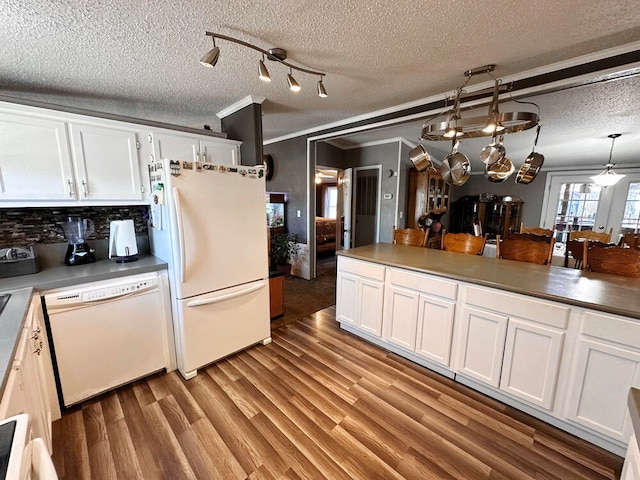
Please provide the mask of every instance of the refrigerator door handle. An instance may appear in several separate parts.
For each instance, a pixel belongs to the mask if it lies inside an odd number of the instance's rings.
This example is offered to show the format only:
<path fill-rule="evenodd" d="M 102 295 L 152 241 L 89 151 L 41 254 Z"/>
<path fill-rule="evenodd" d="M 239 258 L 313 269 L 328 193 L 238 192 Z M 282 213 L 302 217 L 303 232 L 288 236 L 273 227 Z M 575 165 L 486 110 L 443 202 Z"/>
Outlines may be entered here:
<path fill-rule="evenodd" d="M 174 200 L 175 206 L 175 211 L 177 220 L 178 240 L 178 245 L 180 260 L 180 279 L 181 283 L 185 283 L 186 271 L 184 232 L 182 213 L 179 191 L 177 187 L 173 187 Z"/>
<path fill-rule="evenodd" d="M 265 287 L 267 283 L 261 282 L 256 284 L 242 290 L 235 292 L 205 299 L 201 300 L 195 300 L 187 303 L 187 307 L 193 307 L 206 305 L 218 303 L 224 301 L 243 296 L 250 293 Z"/>

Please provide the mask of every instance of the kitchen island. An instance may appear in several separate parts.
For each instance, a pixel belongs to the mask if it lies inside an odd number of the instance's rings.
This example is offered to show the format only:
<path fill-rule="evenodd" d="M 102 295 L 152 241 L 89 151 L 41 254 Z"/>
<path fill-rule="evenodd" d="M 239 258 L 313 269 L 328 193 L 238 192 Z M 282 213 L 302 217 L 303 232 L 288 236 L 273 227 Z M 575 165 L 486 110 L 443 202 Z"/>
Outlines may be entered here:
<path fill-rule="evenodd" d="M 338 252 L 336 317 L 342 328 L 418 363 L 618 454 L 623 455 L 633 429 L 626 408 L 629 387 L 640 387 L 640 280 L 569 269 L 399 245 L 376 244 Z"/>

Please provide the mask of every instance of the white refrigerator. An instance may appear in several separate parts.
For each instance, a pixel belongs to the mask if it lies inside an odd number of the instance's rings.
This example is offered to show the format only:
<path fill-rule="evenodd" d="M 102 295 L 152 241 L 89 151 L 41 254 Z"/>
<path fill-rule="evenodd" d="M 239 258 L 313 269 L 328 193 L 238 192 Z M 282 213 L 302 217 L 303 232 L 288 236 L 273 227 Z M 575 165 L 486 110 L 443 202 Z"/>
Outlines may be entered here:
<path fill-rule="evenodd" d="M 151 208 L 150 247 L 153 254 L 169 263 L 173 318 L 178 370 L 187 379 L 194 377 L 198 369 L 230 354 L 260 342 L 265 344 L 271 341 L 270 330 L 268 265 L 264 170 L 262 166 L 216 165 L 209 163 L 163 159 L 149 164 L 153 197 Z"/>

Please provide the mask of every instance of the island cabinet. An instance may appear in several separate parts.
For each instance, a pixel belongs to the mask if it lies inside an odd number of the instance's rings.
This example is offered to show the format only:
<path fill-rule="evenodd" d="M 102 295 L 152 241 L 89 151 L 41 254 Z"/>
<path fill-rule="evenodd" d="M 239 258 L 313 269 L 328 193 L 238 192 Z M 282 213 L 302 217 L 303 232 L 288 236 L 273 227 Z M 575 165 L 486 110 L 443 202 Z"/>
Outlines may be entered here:
<path fill-rule="evenodd" d="M 567 418 L 576 423 L 626 443 L 632 434 L 632 426 L 627 410 L 627 398 L 630 387 L 640 387 L 640 322 L 625 318 L 593 311 L 585 310 L 582 314 L 580 330 L 570 377 L 571 381 L 568 399 Z"/>
<path fill-rule="evenodd" d="M 517 398 L 550 411 L 553 411 L 570 309 L 564 306 L 521 295 L 473 286 L 465 286 L 463 292 L 458 337 L 456 373 L 466 375 L 489 385 Z"/>
<path fill-rule="evenodd" d="M 447 368 L 451 368 L 451 357 L 455 309 L 457 293 L 457 283 L 433 276 L 406 271 L 401 269 L 387 268 L 385 284 L 385 293 L 383 323 L 383 339 L 389 343 L 413 353 L 427 360 Z"/>
<path fill-rule="evenodd" d="M 384 295 L 384 289 L 385 267 L 367 262 L 339 257 L 337 264 L 336 289 L 336 315 L 338 321 L 352 326 L 370 335 L 377 337 L 382 337 L 382 318 Z"/>

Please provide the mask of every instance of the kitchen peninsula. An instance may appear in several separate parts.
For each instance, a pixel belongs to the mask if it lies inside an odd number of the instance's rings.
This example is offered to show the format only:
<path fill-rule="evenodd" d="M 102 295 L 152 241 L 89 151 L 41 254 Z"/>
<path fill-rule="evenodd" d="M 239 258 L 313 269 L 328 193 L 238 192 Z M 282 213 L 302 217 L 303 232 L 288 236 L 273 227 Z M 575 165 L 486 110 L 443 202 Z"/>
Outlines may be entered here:
<path fill-rule="evenodd" d="M 552 266 L 548 267 L 507 260 L 473 256 L 437 250 L 388 244 L 376 244 L 338 252 L 336 317 L 342 328 L 407 358 L 622 456 L 633 430 L 627 411 L 628 388 L 640 386 L 640 280 Z"/>

